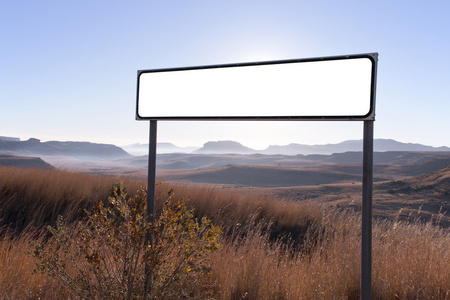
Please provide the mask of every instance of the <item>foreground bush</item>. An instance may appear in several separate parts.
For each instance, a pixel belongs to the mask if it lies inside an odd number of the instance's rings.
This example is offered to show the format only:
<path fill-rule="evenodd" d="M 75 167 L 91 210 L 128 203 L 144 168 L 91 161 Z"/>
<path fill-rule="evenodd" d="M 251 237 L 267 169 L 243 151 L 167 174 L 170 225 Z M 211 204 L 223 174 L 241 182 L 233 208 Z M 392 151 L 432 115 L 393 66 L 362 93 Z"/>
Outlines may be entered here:
<path fill-rule="evenodd" d="M 183 297 L 194 298 L 198 292 L 203 295 L 207 286 L 206 275 L 210 273 L 211 269 L 208 253 L 219 248 L 218 237 L 221 232 L 220 228 L 215 226 L 204 216 L 201 221 L 195 220 L 192 209 L 187 209 L 184 198 L 174 201 L 171 189 L 161 212 L 152 223 L 146 220 L 146 189 L 140 189 L 135 197 L 129 197 L 122 183 L 114 187 L 114 195 L 108 198 L 107 206 L 100 201 L 88 216 L 86 221 L 79 222 L 76 226 L 66 224 L 60 216 L 55 228 L 48 226 L 52 238 L 45 243 L 35 243 L 35 247 L 31 254 L 38 260 L 35 271 L 48 274 L 60 282 L 76 296 L 83 299 L 171 299 Z M 151 278 L 150 285 L 146 285 L 146 270 L 150 270 Z"/>

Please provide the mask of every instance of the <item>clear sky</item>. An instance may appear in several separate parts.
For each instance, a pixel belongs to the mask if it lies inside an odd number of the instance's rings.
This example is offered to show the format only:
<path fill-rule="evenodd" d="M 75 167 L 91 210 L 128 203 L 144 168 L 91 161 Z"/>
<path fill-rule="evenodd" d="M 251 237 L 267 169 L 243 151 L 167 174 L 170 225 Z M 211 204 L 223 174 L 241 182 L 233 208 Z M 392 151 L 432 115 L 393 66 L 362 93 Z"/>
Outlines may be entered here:
<path fill-rule="evenodd" d="M 20 1 L 0 0 L 0 136 L 12 136 L 26 139 L 33 137 L 43 140 L 86 141 L 123 145 L 148 142 L 149 121 L 135 121 L 137 69 L 148 69 L 298 58 L 379 52 L 375 137 L 436 146 L 450 146 L 450 91 L 450 1 L 362 1 L 272 1 L 211 1 L 182 0 L 176 1 L 103 1 L 99 0 L 55 1 Z M 171 142 L 179 146 L 200 146 L 207 141 L 234 140 L 253 148 L 262 149 L 270 145 L 283 145 L 291 143 L 324 144 L 362 138 L 362 122 L 160 122 L 158 126 L 158 142 Z"/>

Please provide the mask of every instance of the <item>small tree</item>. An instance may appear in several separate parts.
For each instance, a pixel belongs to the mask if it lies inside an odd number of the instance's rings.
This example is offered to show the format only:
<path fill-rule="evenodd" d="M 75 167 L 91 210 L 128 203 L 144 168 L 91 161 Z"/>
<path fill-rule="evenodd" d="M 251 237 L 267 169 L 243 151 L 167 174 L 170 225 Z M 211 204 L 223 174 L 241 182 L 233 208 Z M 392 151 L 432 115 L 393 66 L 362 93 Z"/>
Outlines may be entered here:
<path fill-rule="evenodd" d="M 150 290 L 146 297 L 153 299 L 192 298 L 196 296 L 196 288 L 206 284 L 205 275 L 209 273 L 211 268 L 207 253 L 219 248 L 218 237 L 222 230 L 205 217 L 199 221 L 194 217 L 192 209 L 188 209 L 185 202 L 189 199 L 182 198 L 175 202 L 173 190 L 169 190 L 168 195 L 161 212 L 151 224 L 146 220 L 146 189 L 140 189 L 134 197 L 129 197 L 123 183 L 114 185 L 113 196 L 108 198 L 108 204 L 98 203 L 91 212 L 88 212 L 86 220 L 74 226 L 67 225 L 60 216 L 55 227 L 47 227 L 53 237 L 45 243 L 35 242 L 33 254 L 38 260 L 35 271 L 46 273 L 58 280 L 76 296 L 83 299 L 143 299 L 145 291 L 145 264 L 152 268 L 152 277 Z M 149 243 L 146 238 L 148 232 L 154 243 Z"/>

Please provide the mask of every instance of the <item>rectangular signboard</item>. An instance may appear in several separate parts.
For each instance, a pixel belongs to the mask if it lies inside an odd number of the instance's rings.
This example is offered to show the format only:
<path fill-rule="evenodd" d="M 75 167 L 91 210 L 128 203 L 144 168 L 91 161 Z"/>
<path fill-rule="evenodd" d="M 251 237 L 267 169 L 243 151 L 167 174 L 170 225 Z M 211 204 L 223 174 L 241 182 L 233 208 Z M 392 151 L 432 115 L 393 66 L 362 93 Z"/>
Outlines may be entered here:
<path fill-rule="evenodd" d="M 378 53 L 365 54 L 262 62 L 146 70 L 138 71 L 136 119 L 141 120 L 375 120 L 375 90 Z"/>

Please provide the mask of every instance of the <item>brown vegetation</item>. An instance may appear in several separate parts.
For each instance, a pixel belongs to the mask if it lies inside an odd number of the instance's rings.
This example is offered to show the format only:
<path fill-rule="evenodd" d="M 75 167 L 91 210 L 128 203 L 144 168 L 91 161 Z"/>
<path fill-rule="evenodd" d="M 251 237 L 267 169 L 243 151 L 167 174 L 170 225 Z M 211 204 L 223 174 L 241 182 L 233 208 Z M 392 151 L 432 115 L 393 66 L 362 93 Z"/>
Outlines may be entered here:
<path fill-rule="evenodd" d="M 173 186 L 176 197 L 191 197 L 189 203 L 194 207 L 197 218 L 208 216 L 214 224 L 222 226 L 225 233 L 222 239 L 222 247 L 211 256 L 212 273 L 206 278 L 210 283 L 207 296 L 220 299 L 359 299 L 360 249 L 360 214 L 351 210 L 335 208 L 314 202 L 296 202 L 260 193 L 250 189 L 219 189 L 213 186 L 177 185 Z M 36 231 L 45 224 L 55 224 L 58 215 L 64 215 L 66 219 L 74 221 L 83 216 L 83 209 L 100 200 L 105 200 L 111 193 L 112 184 L 121 178 L 89 175 L 58 171 L 40 171 L 0 167 L 0 218 L 4 228 L 0 241 L 0 299 L 70 299 L 70 295 L 53 279 L 42 274 L 32 274 L 36 260 L 25 252 L 33 249 L 29 242 L 37 236 Z M 374 221 L 373 238 L 373 299 L 450 299 L 450 235 L 447 229 L 419 222 L 394 220 Z M 130 194 L 145 185 L 144 181 L 124 179 Z M 160 185 L 157 195 L 163 195 L 169 184 Z M 157 207 L 161 208 L 164 197 L 159 197 Z"/>

